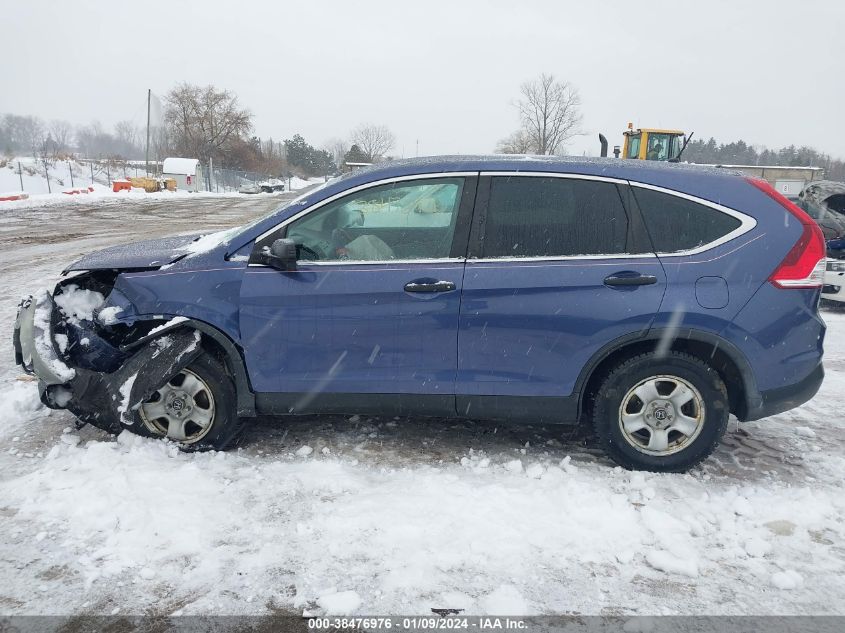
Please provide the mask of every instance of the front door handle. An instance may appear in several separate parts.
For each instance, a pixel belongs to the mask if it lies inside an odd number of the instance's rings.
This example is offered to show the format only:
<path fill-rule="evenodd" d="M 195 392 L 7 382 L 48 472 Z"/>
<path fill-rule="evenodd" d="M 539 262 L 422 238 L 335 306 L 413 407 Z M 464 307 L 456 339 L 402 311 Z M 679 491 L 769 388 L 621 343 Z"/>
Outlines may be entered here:
<path fill-rule="evenodd" d="M 431 293 L 445 292 L 452 291 L 456 289 L 455 283 L 449 281 L 421 280 L 415 280 L 405 284 L 404 290 L 408 292 Z"/>
<path fill-rule="evenodd" d="M 618 273 L 604 278 L 604 284 L 608 286 L 627 286 L 650 285 L 657 283 L 657 277 L 653 275 L 647 275 L 636 273 Z"/>

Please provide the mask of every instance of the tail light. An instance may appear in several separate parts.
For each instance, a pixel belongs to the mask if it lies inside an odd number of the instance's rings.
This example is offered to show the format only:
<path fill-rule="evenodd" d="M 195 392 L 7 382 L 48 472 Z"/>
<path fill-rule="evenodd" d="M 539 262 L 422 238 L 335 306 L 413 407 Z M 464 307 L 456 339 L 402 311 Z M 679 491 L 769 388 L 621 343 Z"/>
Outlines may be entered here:
<path fill-rule="evenodd" d="M 826 252 L 824 236 L 819 226 L 803 210 L 779 193 L 764 180 L 755 178 L 746 178 L 746 180 L 778 203 L 802 225 L 802 233 L 798 240 L 769 278 L 770 283 L 779 288 L 788 289 L 801 289 L 818 288 L 823 285 Z"/>

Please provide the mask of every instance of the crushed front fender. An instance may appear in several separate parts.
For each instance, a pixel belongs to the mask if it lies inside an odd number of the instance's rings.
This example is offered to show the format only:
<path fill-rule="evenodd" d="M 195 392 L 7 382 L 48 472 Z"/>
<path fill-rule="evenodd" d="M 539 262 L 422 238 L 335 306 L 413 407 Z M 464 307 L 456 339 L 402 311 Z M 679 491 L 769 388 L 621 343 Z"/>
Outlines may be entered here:
<path fill-rule="evenodd" d="M 158 389 L 201 354 L 200 332 L 187 326 L 175 327 L 137 345 L 113 371 L 97 371 L 81 366 L 70 367 L 62 358 L 54 330 L 55 303 L 49 293 L 44 292 L 21 302 L 13 333 L 13 342 L 16 360 L 26 372 L 37 376 L 42 400 L 47 407 L 68 409 L 83 421 L 113 432 L 119 431 L 121 427 L 132 423 L 134 411 Z"/>
<path fill-rule="evenodd" d="M 84 369 L 76 369 L 77 376 L 62 388 L 70 390 L 63 396 L 64 406 L 83 421 L 113 432 L 118 432 L 123 426 L 133 424 L 133 414 L 152 394 L 197 357 L 201 352 L 199 331 L 188 328 L 182 328 L 147 342 L 140 347 L 120 368 L 110 374 Z"/>

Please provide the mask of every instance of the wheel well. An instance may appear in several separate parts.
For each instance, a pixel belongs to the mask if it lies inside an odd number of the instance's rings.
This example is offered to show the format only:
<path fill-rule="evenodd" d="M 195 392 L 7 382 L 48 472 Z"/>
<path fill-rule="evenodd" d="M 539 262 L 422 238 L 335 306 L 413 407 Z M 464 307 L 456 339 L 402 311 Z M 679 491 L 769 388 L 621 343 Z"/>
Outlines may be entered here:
<path fill-rule="evenodd" d="M 691 339 L 675 339 L 669 349 L 675 351 L 687 353 L 706 363 L 718 372 L 728 391 L 730 411 L 741 419 L 745 416 L 746 402 L 746 390 L 742 375 L 736 363 L 718 344 Z M 580 411 L 583 420 L 584 415 L 590 416 L 594 397 L 605 377 L 619 364 L 630 358 L 640 354 L 654 351 L 659 342 L 656 338 L 630 343 L 613 351 L 603 359 L 598 364 L 591 372 L 583 390 Z"/>
<path fill-rule="evenodd" d="M 201 344 L 202 348 L 224 366 L 230 378 L 234 378 L 233 368 L 231 366 L 231 361 L 226 351 L 220 343 L 206 333 L 201 333 Z"/>
<path fill-rule="evenodd" d="M 239 416 L 250 417 L 255 416 L 255 396 L 247 373 L 242 351 L 227 335 L 214 326 L 198 320 L 190 319 L 183 324 L 192 327 L 201 333 L 201 345 L 204 350 L 218 360 L 234 383 L 238 402 L 237 409 Z M 156 326 L 165 324 L 168 320 L 157 319 L 144 321 L 145 330 L 148 331 Z"/>

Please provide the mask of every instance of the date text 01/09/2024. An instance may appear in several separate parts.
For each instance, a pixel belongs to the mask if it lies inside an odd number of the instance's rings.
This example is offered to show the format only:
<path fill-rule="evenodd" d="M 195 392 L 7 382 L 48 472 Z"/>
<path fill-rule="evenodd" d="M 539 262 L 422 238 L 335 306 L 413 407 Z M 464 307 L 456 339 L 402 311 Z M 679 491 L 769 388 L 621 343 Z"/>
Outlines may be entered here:
<path fill-rule="evenodd" d="M 394 629 L 410 631 L 417 630 L 523 630 L 527 628 L 527 624 L 523 619 L 506 617 L 447 617 L 427 616 L 425 617 L 345 617 L 341 618 L 321 617 L 308 619 L 308 628 L 316 630 L 327 629 L 350 629 L 385 630 Z"/>

